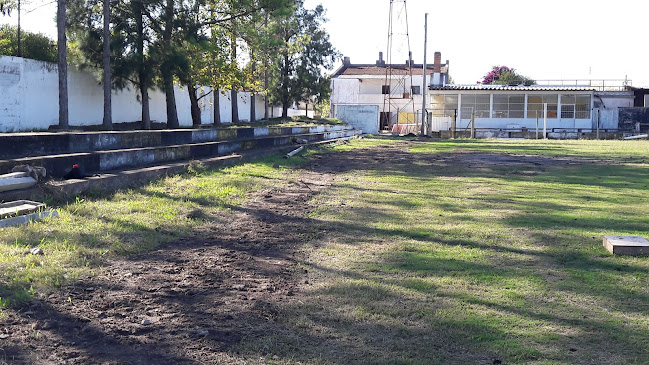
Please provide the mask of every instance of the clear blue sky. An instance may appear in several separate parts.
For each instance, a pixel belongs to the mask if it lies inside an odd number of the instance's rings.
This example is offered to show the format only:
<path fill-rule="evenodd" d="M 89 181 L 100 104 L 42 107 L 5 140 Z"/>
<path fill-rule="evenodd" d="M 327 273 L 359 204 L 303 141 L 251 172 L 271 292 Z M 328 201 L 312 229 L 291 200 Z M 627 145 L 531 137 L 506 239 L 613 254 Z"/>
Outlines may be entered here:
<path fill-rule="evenodd" d="M 537 79 L 624 79 L 626 75 L 635 85 L 649 87 L 649 32 L 646 27 L 649 10 L 649 0 L 592 1 L 582 0 L 550 0 L 538 1 L 508 0 L 455 0 L 449 1 L 407 0 L 411 49 L 416 62 L 423 62 L 423 43 L 424 13 L 429 13 L 429 35 L 428 60 L 432 61 L 433 51 L 441 51 L 443 61 L 449 59 L 451 75 L 457 83 L 474 83 L 494 65 L 505 65 L 516 68 L 522 74 Z M 327 10 L 329 21 L 326 25 L 334 45 L 354 63 L 372 63 L 378 58 L 378 52 L 387 50 L 387 28 L 390 0 L 306 0 L 306 6 L 312 8 L 321 3 Z M 55 3 L 50 0 L 26 0 L 22 22 L 25 29 L 44 33 L 55 39 L 56 32 L 54 18 L 56 10 Z M 0 17 L 0 23 L 16 24 L 16 18 Z M 393 60 L 403 62 L 407 57 L 395 54 Z M 31 12 L 26 12 L 44 4 L 49 4 Z"/>

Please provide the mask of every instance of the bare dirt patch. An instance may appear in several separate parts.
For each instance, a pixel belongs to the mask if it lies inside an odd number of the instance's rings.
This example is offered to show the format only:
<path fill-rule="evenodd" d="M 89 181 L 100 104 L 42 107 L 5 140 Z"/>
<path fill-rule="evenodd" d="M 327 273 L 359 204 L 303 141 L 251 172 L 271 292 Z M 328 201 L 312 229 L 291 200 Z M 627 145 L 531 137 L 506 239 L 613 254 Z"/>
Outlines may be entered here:
<path fill-rule="evenodd" d="M 84 278 L 52 295 L 25 303 L 23 308 L 5 311 L 0 332 L 0 359 L 10 363 L 66 364 L 107 363 L 149 364 L 208 363 L 229 363 L 243 361 L 232 349 L 244 339 L 264 335 L 272 330 L 272 321 L 278 314 L 278 305 L 292 298 L 298 289 L 298 278 L 302 275 L 295 269 L 299 246 L 318 234 L 306 216 L 312 208 L 307 202 L 332 182 L 333 175 L 329 173 L 305 172 L 282 188 L 258 193 L 245 207 L 233 207 L 227 215 L 228 224 L 208 223 L 188 237 L 184 237 L 155 251 L 123 259 L 113 259 L 96 276 Z M 192 215 L 200 218 L 201 211 Z"/>

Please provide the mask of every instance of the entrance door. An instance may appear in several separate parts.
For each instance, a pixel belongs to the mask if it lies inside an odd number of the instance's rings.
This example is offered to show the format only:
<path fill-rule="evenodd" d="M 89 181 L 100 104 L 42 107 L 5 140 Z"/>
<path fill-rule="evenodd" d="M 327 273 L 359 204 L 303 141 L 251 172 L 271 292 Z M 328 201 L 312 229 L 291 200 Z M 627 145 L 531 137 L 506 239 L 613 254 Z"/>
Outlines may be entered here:
<path fill-rule="evenodd" d="M 391 117 L 391 112 L 380 112 L 380 121 L 379 130 L 389 130 L 390 121 Z"/>

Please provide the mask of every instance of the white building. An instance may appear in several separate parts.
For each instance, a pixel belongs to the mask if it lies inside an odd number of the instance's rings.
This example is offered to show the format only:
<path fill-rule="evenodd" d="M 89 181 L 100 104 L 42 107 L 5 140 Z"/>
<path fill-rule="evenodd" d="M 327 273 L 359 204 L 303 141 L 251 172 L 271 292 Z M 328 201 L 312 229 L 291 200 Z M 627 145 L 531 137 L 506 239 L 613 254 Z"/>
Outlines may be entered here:
<path fill-rule="evenodd" d="M 457 130 L 466 130 L 471 128 L 472 117 L 476 130 L 520 131 L 541 129 L 545 128 L 556 137 L 567 133 L 575 139 L 581 133 L 595 132 L 597 129 L 617 132 L 620 124 L 619 117 L 621 109 L 633 106 L 634 94 L 621 87 L 617 90 L 605 89 L 598 86 L 589 86 L 515 85 L 475 85 L 430 85 L 430 104 L 427 108 L 430 114 L 433 131 L 451 130 L 453 121 Z"/>
<path fill-rule="evenodd" d="M 449 82 L 448 71 L 449 67 L 448 63 L 441 65 L 441 53 L 436 51 L 433 64 L 426 67 L 426 81 L 424 82 L 423 64 L 414 64 L 413 60 L 408 60 L 403 64 L 395 64 L 387 65 L 381 52 L 375 64 L 351 64 L 350 59 L 345 57 L 343 64 L 332 76 L 331 115 L 363 129 L 365 133 L 376 133 L 380 130 L 390 130 L 394 124 L 412 122 L 420 117 L 423 103 L 422 88 L 428 85 L 443 85 Z"/>

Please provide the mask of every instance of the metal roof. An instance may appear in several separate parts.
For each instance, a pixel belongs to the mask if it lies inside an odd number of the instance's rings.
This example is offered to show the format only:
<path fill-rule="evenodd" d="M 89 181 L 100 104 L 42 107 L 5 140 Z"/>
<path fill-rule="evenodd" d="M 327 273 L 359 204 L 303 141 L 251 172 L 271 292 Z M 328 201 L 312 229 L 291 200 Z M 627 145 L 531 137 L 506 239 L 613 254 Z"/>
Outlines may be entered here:
<path fill-rule="evenodd" d="M 350 65 L 342 65 L 333 75 L 334 77 L 341 76 L 367 76 L 386 75 L 386 69 L 388 65 L 384 65 L 380 66 L 368 64 L 366 65 L 352 64 Z M 399 65 L 389 65 L 392 69 L 391 73 L 394 75 L 410 75 L 410 68 L 403 64 Z M 423 75 L 423 64 L 413 64 L 411 69 L 413 75 Z M 434 72 L 434 65 L 427 65 L 427 75 L 432 75 Z M 441 65 L 441 72 L 443 74 L 448 73 L 448 65 Z"/>
<path fill-rule="evenodd" d="M 596 87 L 584 86 L 563 86 L 559 85 L 555 86 L 549 85 L 532 85 L 528 86 L 520 85 L 511 85 L 489 84 L 485 85 L 481 84 L 470 84 L 460 85 L 450 84 L 448 85 L 429 85 L 429 90 L 472 90 L 495 91 L 595 91 Z"/>

